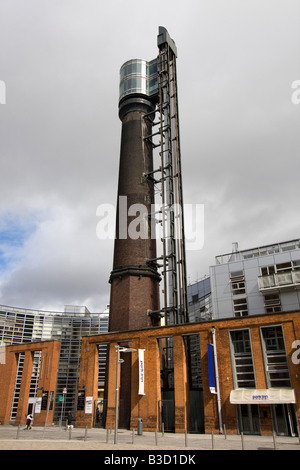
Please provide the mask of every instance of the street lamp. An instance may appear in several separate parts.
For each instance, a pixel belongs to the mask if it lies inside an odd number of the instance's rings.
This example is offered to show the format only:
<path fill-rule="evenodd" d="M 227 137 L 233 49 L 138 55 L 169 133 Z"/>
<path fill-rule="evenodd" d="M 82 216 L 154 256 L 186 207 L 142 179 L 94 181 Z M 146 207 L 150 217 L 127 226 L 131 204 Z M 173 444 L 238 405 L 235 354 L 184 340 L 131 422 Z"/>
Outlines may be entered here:
<path fill-rule="evenodd" d="M 118 345 L 114 345 L 117 351 L 117 358 L 116 379 L 116 393 L 115 414 L 115 423 L 114 440 L 114 444 L 117 444 L 118 440 L 117 431 L 118 433 L 118 424 L 119 404 L 119 364 L 123 363 L 125 361 L 124 360 L 120 358 L 120 353 L 125 352 L 131 352 L 136 351 L 136 349 L 123 347 Z"/>

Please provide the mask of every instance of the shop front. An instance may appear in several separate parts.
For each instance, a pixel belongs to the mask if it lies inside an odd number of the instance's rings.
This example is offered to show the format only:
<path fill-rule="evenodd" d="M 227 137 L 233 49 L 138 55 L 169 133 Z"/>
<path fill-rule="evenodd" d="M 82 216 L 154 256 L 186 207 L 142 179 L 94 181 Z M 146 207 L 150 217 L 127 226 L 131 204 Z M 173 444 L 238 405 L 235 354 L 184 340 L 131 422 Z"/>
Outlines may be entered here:
<path fill-rule="evenodd" d="M 270 415 L 271 417 L 273 430 L 277 435 L 292 436 L 297 436 L 298 434 L 295 406 L 296 401 L 294 389 L 281 388 L 281 389 L 269 388 L 271 389 L 240 389 L 232 390 L 230 394 L 230 403 L 236 405 L 238 425 L 238 431 L 247 434 L 261 434 L 262 421 Z"/>

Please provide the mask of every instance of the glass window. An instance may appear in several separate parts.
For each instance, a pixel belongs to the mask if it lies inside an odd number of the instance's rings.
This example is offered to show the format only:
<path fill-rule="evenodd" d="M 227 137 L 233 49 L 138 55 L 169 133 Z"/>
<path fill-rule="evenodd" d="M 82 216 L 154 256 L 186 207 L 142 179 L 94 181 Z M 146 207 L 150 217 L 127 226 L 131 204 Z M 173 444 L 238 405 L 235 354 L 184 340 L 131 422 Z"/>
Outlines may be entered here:
<path fill-rule="evenodd" d="M 242 282 L 236 282 L 232 283 L 232 291 L 233 295 L 245 294 L 246 293 L 245 288 L 245 283 L 244 281 Z"/>
<path fill-rule="evenodd" d="M 285 387 L 290 387 L 291 385 L 289 370 L 285 346 L 282 327 L 280 326 L 275 326 L 271 327 L 263 327 L 261 328 L 263 344 L 263 348 L 265 361 L 265 369 L 268 386 L 276 388 Z"/>
<path fill-rule="evenodd" d="M 150 76 L 157 73 L 157 59 L 153 59 L 155 60 L 149 62 L 148 64 L 147 71 L 148 75 Z"/>
<path fill-rule="evenodd" d="M 243 316 L 247 316 L 248 314 L 247 300 L 246 298 L 243 298 L 239 299 L 234 299 L 233 302 L 234 313 L 236 317 Z"/>
<path fill-rule="evenodd" d="M 267 314 L 268 313 L 278 312 L 281 311 L 281 303 L 280 299 L 279 294 L 276 293 L 274 294 L 265 295 L 264 299 L 264 303 Z"/>
<path fill-rule="evenodd" d="M 275 268 L 272 264 L 271 266 L 261 267 L 261 274 L 262 276 L 271 275 L 275 273 Z"/>
<path fill-rule="evenodd" d="M 251 346 L 249 330 L 246 329 L 242 330 L 230 331 L 231 348 L 233 367 L 234 378 L 235 388 L 255 388 L 255 378 L 254 369 Z"/>
<path fill-rule="evenodd" d="M 150 80 L 149 81 L 149 94 L 156 93 L 158 88 L 158 80 L 156 76 L 155 78 L 154 78 Z"/>
<path fill-rule="evenodd" d="M 238 271 L 235 271 L 230 273 L 230 278 L 233 279 L 240 278 L 244 278 L 244 271 L 242 270 Z"/>
<path fill-rule="evenodd" d="M 276 265 L 276 268 L 277 272 L 281 272 L 290 271 L 292 268 L 291 262 L 286 262 L 288 263 L 281 263 Z"/>
<path fill-rule="evenodd" d="M 157 93 L 158 84 L 157 83 L 157 59 L 149 62 L 143 60 L 137 59 L 135 60 L 129 61 L 121 67 L 120 76 L 120 99 L 129 94 L 140 93 L 144 94 L 148 96 Z"/>
<path fill-rule="evenodd" d="M 246 293 L 244 272 L 241 270 L 241 271 L 230 272 L 231 287 L 232 289 L 232 294 L 235 295 L 245 294 Z"/>
<path fill-rule="evenodd" d="M 300 260 L 295 260 L 291 263 L 293 264 L 293 269 L 295 270 L 299 270 L 300 268 Z"/>

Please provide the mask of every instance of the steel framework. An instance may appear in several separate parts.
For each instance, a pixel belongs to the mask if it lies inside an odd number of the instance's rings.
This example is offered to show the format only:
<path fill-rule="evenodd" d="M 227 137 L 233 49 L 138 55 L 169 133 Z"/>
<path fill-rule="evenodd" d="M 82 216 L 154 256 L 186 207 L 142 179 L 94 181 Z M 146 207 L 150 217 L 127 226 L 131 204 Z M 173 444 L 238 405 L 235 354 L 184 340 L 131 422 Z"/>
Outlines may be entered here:
<path fill-rule="evenodd" d="M 159 27 L 158 42 L 159 54 L 157 59 L 158 71 L 158 98 L 155 112 L 159 121 L 153 122 L 153 126 L 159 126 L 158 131 L 149 136 L 154 148 L 159 148 L 160 167 L 147 176 L 160 186 L 159 192 L 160 196 L 159 211 L 162 230 L 162 255 L 155 260 L 149 260 L 149 262 L 155 261 L 158 267 L 162 268 L 163 284 L 163 306 L 160 312 L 149 312 L 149 314 L 159 314 L 165 318 L 166 324 L 175 324 L 189 322 L 188 313 L 185 246 L 184 215 L 182 184 L 181 158 L 179 124 L 178 97 L 176 64 L 177 50 L 175 44 L 164 27 Z M 160 139 L 158 143 L 154 143 L 155 135 Z M 158 173 L 158 179 L 153 178 Z"/>

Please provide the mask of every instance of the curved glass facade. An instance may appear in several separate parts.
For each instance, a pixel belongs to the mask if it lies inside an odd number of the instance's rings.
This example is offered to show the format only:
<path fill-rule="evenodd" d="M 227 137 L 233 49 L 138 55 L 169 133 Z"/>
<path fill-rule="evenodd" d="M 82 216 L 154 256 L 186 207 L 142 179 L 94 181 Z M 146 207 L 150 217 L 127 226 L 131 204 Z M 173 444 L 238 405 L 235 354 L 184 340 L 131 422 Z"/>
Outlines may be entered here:
<path fill-rule="evenodd" d="M 157 58 L 149 62 L 141 59 L 133 59 L 124 63 L 120 71 L 120 88 L 119 101 L 128 95 L 135 94 L 140 94 L 148 96 L 153 96 L 158 92 L 157 69 Z"/>
<path fill-rule="evenodd" d="M 64 405 L 65 412 L 70 410 L 75 417 L 76 413 L 82 335 L 83 336 L 108 332 L 108 313 L 90 313 L 86 307 L 66 306 L 64 312 L 60 312 L 33 310 L 3 306 L 0 305 L 0 344 L 5 345 L 26 343 L 36 341 L 60 340 L 60 353 L 57 374 L 57 382 L 56 397 L 63 394 L 63 388 L 67 389 Z M 18 387 L 22 373 L 25 353 L 20 353 L 19 357 L 14 396 L 11 411 L 11 422 L 15 421 L 18 406 L 19 394 Z M 106 363 L 106 344 L 98 348 L 99 369 L 98 384 L 99 389 L 104 386 Z M 36 352 L 33 359 L 33 373 L 30 388 L 30 397 L 36 397 L 41 355 Z M 54 410 L 54 421 L 58 422 L 61 416 L 62 403 L 55 399 Z"/>

